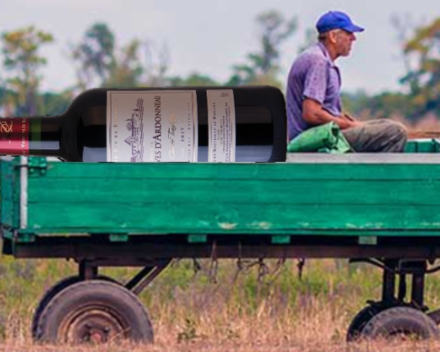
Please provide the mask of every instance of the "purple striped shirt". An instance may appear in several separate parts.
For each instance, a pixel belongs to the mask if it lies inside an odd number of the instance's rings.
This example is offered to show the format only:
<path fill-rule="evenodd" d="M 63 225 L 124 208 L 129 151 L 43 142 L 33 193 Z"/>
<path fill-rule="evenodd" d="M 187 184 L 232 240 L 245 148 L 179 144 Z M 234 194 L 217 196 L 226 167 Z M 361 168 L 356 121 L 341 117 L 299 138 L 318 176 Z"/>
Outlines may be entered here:
<path fill-rule="evenodd" d="M 303 131 L 311 127 L 303 118 L 302 103 L 305 98 L 310 98 L 320 103 L 324 109 L 334 116 L 340 116 L 342 111 L 340 94 L 341 84 L 341 80 L 339 68 L 332 61 L 326 48 L 321 42 L 304 51 L 294 62 L 289 73 L 287 88 L 287 111 L 289 135 L 289 140 L 293 139 Z"/>

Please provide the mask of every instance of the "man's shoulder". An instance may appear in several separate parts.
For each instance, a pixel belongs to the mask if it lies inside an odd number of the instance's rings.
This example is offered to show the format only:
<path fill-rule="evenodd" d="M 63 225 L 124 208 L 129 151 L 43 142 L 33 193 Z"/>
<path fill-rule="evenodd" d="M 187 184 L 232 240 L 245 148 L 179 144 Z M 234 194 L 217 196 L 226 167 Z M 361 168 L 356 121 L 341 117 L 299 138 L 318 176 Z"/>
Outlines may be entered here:
<path fill-rule="evenodd" d="M 325 55 L 322 52 L 318 45 L 313 45 L 302 52 L 297 58 L 294 63 L 295 64 L 306 65 L 310 65 L 322 63 L 322 64 L 327 62 Z"/>
<path fill-rule="evenodd" d="M 322 53 L 317 46 L 312 46 L 301 53 L 294 62 L 291 68 L 290 75 L 296 76 L 297 75 L 302 75 L 309 70 L 314 67 L 324 65 L 328 65 L 325 57 Z"/>

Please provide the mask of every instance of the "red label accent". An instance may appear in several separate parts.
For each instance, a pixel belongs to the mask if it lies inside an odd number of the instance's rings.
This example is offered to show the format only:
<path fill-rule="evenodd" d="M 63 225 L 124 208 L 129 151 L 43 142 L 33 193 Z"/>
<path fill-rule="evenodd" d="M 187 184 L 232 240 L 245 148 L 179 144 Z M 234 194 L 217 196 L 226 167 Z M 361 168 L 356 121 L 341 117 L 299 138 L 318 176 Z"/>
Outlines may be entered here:
<path fill-rule="evenodd" d="M 0 121 L 0 154 L 21 155 L 29 155 L 29 118 L 2 118 Z"/>

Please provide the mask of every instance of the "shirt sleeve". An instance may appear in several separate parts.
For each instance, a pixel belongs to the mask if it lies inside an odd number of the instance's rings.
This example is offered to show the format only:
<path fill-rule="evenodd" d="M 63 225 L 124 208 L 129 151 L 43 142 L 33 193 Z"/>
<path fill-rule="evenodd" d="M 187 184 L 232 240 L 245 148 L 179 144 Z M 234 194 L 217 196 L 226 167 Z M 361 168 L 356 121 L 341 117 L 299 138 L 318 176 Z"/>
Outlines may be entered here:
<path fill-rule="evenodd" d="M 323 104 L 327 87 L 327 80 L 328 70 L 327 63 L 323 60 L 314 60 L 311 64 L 305 75 L 303 98 L 309 98 Z"/>

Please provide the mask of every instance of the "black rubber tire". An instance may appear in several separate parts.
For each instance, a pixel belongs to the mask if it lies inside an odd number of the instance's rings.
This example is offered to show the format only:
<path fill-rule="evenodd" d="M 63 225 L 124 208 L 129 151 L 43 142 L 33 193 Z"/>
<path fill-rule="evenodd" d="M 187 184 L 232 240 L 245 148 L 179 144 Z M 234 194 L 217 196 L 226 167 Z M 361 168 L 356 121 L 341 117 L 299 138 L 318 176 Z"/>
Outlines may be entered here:
<path fill-rule="evenodd" d="M 34 312 L 31 329 L 32 336 L 34 340 L 38 340 L 37 335 L 37 328 L 38 322 L 43 311 L 46 307 L 49 302 L 60 292 L 69 286 L 82 281 L 79 276 L 71 276 L 63 279 L 59 281 L 47 290 L 42 297 L 39 302 Z M 117 281 L 109 277 L 103 275 L 99 275 L 97 279 L 111 282 L 118 283 Z"/>
<path fill-rule="evenodd" d="M 359 340 L 362 336 L 362 330 L 371 319 L 380 312 L 386 309 L 376 305 L 370 305 L 365 307 L 357 313 L 351 322 L 347 331 L 346 342 L 353 342 Z"/>
<path fill-rule="evenodd" d="M 393 307 L 378 313 L 366 324 L 362 331 L 362 337 L 366 339 L 389 338 L 398 335 L 408 336 L 419 339 L 439 338 L 440 334 L 439 330 L 436 324 L 431 318 L 421 311 L 410 307 Z"/>
<path fill-rule="evenodd" d="M 31 329 L 32 336 L 34 340 L 38 340 L 37 333 L 37 328 L 41 315 L 43 311 L 47 305 L 56 295 L 67 287 L 72 285 L 81 281 L 80 276 L 71 276 L 61 280 L 51 287 L 44 293 L 37 306 L 34 312 Z"/>
<path fill-rule="evenodd" d="M 73 284 L 65 288 L 49 301 L 42 313 L 36 327 L 37 339 L 45 343 L 59 343 L 78 344 L 86 342 L 100 343 L 116 339 L 127 339 L 138 342 L 152 343 L 154 338 L 152 325 L 147 311 L 137 297 L 123 286 L 102 280 L 88 280 Z"/>

